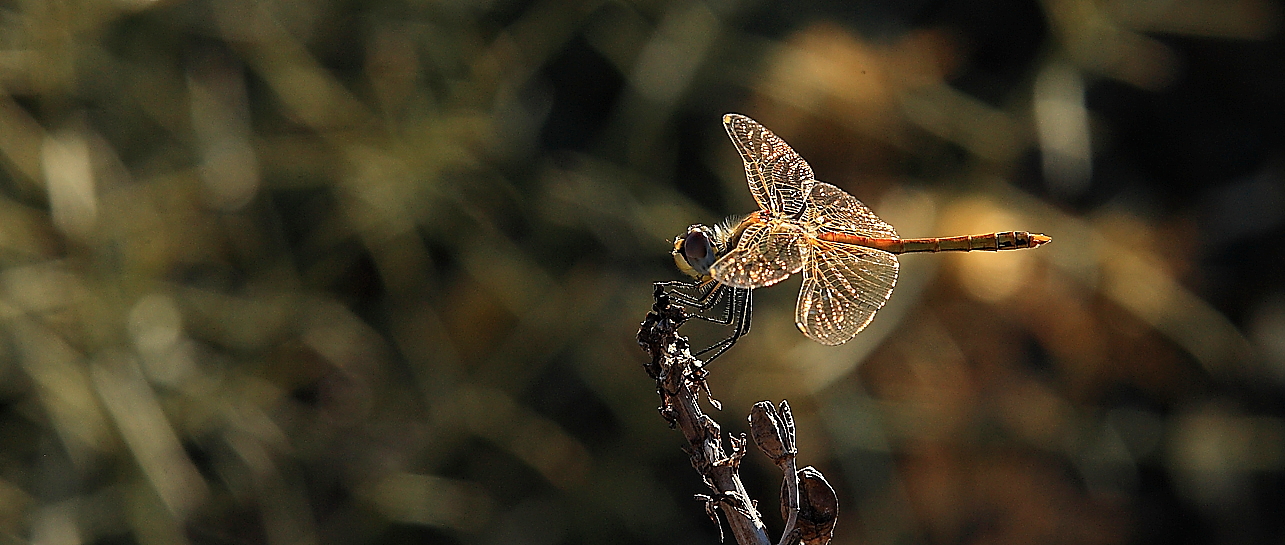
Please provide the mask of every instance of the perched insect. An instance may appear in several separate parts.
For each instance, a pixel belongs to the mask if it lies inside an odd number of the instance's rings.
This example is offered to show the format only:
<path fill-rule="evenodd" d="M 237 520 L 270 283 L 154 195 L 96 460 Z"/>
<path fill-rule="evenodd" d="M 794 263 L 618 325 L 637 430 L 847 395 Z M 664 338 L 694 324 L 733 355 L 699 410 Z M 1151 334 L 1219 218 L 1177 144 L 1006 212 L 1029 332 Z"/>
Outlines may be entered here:
<path fill-rule="evenodd" d="M 775 284 L 802 270 L 803 280 L 796 308 L 796 324 L 805 335 L 825 345 L 842 345 L 866 327 L 891 294 L 898 276 L 898 254 L 920 252 L 1031 249 L 1051 241 L 1049 236 L 1018 231 L 940 238 L 903 239 L 864 204 L 836 186 L 816 180 L 810 166 L 788 144 L 753 119 L 739 114 L 726 114 L 722 122 L 743 160 L 750 190 L 760 209 L 739 220 L 730 220 L 719 226 L 692 225 L 674 240 L 673 257 L 679 269 L 695 280 L 660 283 L 676 303 L 696 311 L 693 315 L 712 322 L 732 325 L 732 334 L 695 355 L 713 352 L 707 362 L 723 354 L 749 329 L 752 312 L 752 290 Z M 706 312 L 724 303 L 722 315 L 710 316 Z"/>

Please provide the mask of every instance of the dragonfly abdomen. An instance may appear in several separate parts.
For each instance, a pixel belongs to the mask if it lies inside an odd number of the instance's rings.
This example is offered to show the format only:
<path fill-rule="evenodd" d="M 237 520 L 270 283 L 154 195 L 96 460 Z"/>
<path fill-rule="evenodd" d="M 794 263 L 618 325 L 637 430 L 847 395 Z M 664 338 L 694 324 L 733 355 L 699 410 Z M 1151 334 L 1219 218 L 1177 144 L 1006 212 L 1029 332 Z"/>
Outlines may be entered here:
<path fill-rule="evenodd" d="M 912 239 L 863 237 L 839 233 L 820 233 L 817 238 L 822 240 L 873 248 L 896 254 L 926 252 L 961 251 L 992 251 L 1034 248 L 1050 241 L 1051 238 L 1041 234 L 1034 234 L 1022 231 L 1011 231 L 985 234 L 937 238 L 920 238 Z"/>

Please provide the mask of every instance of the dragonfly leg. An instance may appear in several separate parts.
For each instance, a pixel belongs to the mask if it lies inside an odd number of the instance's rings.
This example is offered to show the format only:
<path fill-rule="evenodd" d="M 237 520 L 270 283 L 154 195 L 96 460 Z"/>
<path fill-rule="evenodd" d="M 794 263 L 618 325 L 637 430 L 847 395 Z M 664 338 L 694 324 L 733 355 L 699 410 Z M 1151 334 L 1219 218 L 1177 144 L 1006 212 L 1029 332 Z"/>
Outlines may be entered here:
<path fill-rule="evenodd" d="M 721 315 L 710 315 L 709 311 L 720 304 L 730 292 L 734 298 L 736 289 L 714 282 L 699 283 L 693 282 L 671 281 L 673 282 L 656 282 L 666 292 L 674 302 L 686 309 L 692 310 L 687 316 L 722 325 L 731 324 L 734 320 L 736 301 L 730 301 L 723 306 Z"/>
<path fill-rule="evenodd" d="M 732 323 L 733 331 L 728 337 L 715 343 L 709 347 L 694 354 L 699 357 L 712 351 L 713 355 L 709 356 L 704 362 L 708 364 L 731 348 L 739 339 L 749 331 L 752 315 L 752 289 L 742 288 L 729 288 L 733 293 L 727 307 L 728 322 L 720 322 L 713 320 L 717 323 Z"/>
<path fill-rule="evenodd" d="M 703 311 L 711 308 L 718 304 L 723 295 L 723 286 L 716 282 L 706 282 L 668 281 L 666 282 L 656 282 L 655 285 L 659 286 L 676 302 L 682 306 Z"/>
<path fill-rule="evenodd" d="M 680 281 L 656 282 L 677 305 L 694 310 L 688 316 L 723 325 L 732 325 L 732 331 L 729 336 L 693 354 L 698 357 L 708 353 L 714 353 L 704 361 L 710 362 L 730 349 L 749 329 L 752 312 L 752 290 L 747 288 L 735 288 L 714 282 L 703 283 Z M 722 307 L 722 312 L 717 315 L 710 315 L 707 311 L 716 307 L 726 299 L 726 303 Z"/>

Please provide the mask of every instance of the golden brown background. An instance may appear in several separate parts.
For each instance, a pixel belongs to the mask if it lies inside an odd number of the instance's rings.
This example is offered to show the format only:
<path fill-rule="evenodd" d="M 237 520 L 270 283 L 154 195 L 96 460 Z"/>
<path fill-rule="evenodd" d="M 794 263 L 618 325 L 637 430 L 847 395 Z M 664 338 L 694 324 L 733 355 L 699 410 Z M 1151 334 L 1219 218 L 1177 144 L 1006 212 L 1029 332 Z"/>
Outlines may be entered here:
<path fill-rule="evenodd" d="M 17 0 L 0 3 L 0 543 L 58 544 L 714 543 L 719 533 L 692 495 L 705 491 L 661 417 L 633 335 L 650 304 L 651 281 L 678 278 L 667 252 L 683 227 L 753 210 L 737 157 L 719 122 L 729 110 L 755 117 L 795 146 L 822 179 L 849 190 L 911 238 L 1018 229 L 1047 233 L 1055 242 L 1036 251 L 904 257 L 899 288 L 868 330 L 839 349 L 810 343 L 791 325 L 798 280 L 758 292 L 754 331 L 711 369 L 725 430 L 739 433 L 752 401 L 789 398 L 799 420 L 801 462 L 822 468 L 843 504 L 835 543 L 1279 543 L 1285 536 L 1285 63 L 1281 4 L 1262 0 L 705 1 L 449 0 L 317 1 Z M 771 527 L 778 528 L 775 468 L 753 452 L 742 471 Z M 701 345 L 722 331 L 698 324 L 684 328 Z"/>

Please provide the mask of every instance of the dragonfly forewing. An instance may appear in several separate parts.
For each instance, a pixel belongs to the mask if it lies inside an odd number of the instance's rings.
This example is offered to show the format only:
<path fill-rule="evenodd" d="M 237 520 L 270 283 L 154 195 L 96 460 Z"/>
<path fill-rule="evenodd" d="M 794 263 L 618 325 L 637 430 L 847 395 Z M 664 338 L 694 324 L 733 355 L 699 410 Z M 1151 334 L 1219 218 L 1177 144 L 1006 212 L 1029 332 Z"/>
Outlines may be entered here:
<path fill-rule="evenodd" d="M 801 227 L 789 221 L 778 219 L 763 221 L 752 218 L 746 219 L 747 225 L 743 231 L 735 248 L 714 263 L 709 272 L 718 282 L 739 288 L 759 288 L 773 285 L 800 271 L 804 267 L 805 235 Z"/>
<path fill-rule="evenodd" d="M 845 343 L 867 326 L 875 314 L 886 303 L 896 283 L 899 265 L 895 255 L 876 249 L 812 240 L 809 258 L 803 272 L 803 282 L 796 308 L 796 324 L 806 336 L 826 345 L 837 345 Z"/>
<path fill-rule="evenodd" d="M 809 164 L 783 140 L 754 120 L 740 114 L 726 114 L 723 119 L 726 131 L 742 157 L 750 190 L 754 198 L 762 209 L 789 217 L 794 216 L 804 209 L 815 176 Z"/>

